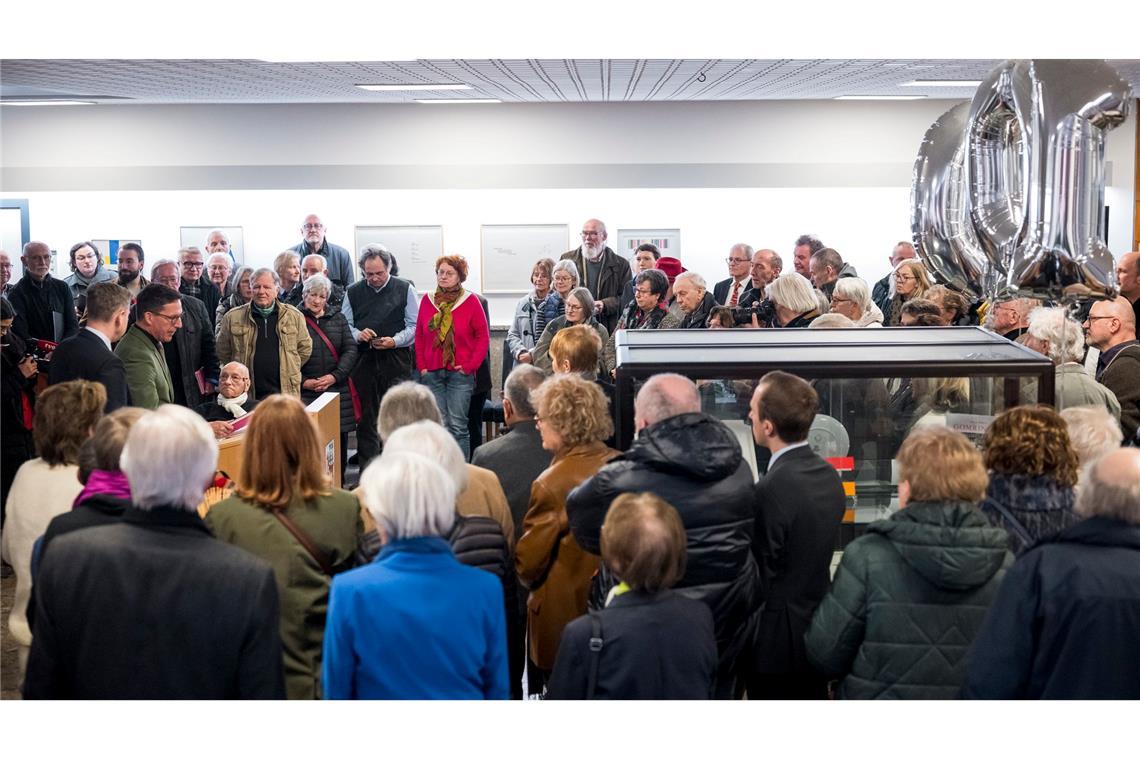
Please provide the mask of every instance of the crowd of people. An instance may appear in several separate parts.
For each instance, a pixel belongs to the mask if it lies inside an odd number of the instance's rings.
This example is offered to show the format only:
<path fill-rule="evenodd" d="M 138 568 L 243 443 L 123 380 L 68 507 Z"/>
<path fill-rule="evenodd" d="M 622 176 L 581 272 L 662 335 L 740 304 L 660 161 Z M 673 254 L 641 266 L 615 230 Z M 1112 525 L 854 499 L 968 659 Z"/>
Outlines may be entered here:
<path fill-rule="evenodd" d="M 482 441 L 482 411 L 490 390 L 490 321 L 487 300 L 464 287 L 470 270 L 462 255 L 439 257 L 434 288 L 421 296 L 384 245 L 364 246 L 355 267 L 313 214 L 301 226 L 303 242 L 263 268 L 234 265 L 224 233 L 145 268 L 142 246 L 123 248 L 114 273 L 90 240 L 71 247 L 72 277 L 52 277 L 48 245 L 27 243 L 17 284 L 3 258 L 3 555 L 17 577 L 8 631 L 19 648 L 25 698 L 764 698 L 1140 697 L 1140 629 L 1140 491 L 1140 409 L 1140 253 L 1124 254 L 1116 267 L 1121 295 L 1076 309 L 1019 298 L 977 303 L 933 281 L 908 242 L 894 246 L 889 276 L 870 285 L 833 249 L 808 234 L 794 241 L 791 272 L 776 251 L 737 243 L 727 251 L 727 277 L 714 283 L 645 243 L 629 263 L 607 246 L 605 224 L 588 219 L 579 248 L 536 263 L 505 337 L 502 408 L 507 434 Z M 828 390 L 778 370 L 751 382 L 748 421 L 755 445 L 769 453 L 757 482 L 733 430 L 703 410 L 701 388 L 682 375 L 658 374 L 639 387 L 634 404 L 635 440 L 625 452 L 614 448 L 616 334 L 623 330 L 970 325 L 978 323 L 1047 357 L 1056 365 L 1056 404 L 1039 407 L 1031 387 L 993 418 L 979 447 L 942 425 L 913 426 L 892 439 L 900 509 L 846 546 L 832 579 L 833 555 L 848 499 L 839 475 L 806 441 Z M 355 491 L 336 488 L 305 404 L 330 391 L 339 395 L 343 483 L 352 433 L 361 476 Z M 241 470 L 233 483 L 216 482 L 217 441 L 245 435 Z M 953 381 L 931 390 L 953 395 Z"/>

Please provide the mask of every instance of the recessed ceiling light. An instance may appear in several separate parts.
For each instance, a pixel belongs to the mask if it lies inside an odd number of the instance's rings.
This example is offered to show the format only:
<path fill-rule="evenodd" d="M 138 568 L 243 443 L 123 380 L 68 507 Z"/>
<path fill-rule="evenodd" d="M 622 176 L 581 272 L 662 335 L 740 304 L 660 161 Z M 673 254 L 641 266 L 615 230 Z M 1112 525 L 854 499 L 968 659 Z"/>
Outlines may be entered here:
<path fill-rule="evenodd" d="M 31 106 L 59 106 L 82 105 L 91 105 L 96 104 L 92 101 L 60 100 L 0 100 L 0 105 Z"/>
<path fill-rule="evenodd" d="M 414 102 L 424 104 L 486 104 L 501 103 L 502 101 L 498 99 L 473 99 L 451 98 L 449 99 L 416 99 Z"/>
<path fill-rule="evenodd" d="M 355 85 L 359 88 L 370 91 L 384 92 L 391 91 L 431 91 L 454 90 L 472 90 L 471 86 L 460 83 L 443 83 L 439 84 L 361 84 Z"/>
<path fill-rule="evenodd" d="M 981 84 L 981 80 L 915 80 L 913 81 L 904 83 L 898 86 L 911 87 L 976 87 Z"/>
<path fill-rule="evenodd" d="M 860 100 L 864 101 L 885 100 L 912 100 L 923 99 L 927 96 L 921 95 L 914 96 L 886 95 L 847 95 L 832 98 L 836 100 Z"/>

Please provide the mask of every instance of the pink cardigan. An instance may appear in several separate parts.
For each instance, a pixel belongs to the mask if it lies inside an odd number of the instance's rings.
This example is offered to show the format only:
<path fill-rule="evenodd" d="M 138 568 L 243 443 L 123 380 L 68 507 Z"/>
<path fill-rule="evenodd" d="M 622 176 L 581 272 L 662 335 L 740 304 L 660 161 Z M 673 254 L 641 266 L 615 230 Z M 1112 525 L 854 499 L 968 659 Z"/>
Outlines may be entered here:
<path fill-rule="evenodd" d="M 455 350 L 455 365 L 460 366 L 464 374 L 473 375 L 482 364 L 489 350 L 489 326 L 479 300 L 469 292 L 465 292 L 452 309 Z M 420 304 L 415 333 L 415 351 L 418 370 L 425 372 L 445 369 L 454 370 L 456 366 L 444 366 L 443 349 L 433 341 L 435 336 L 428 326 L 430 321 L 438 312 L 433 300 L 433 292 L 423 296 Z"/>

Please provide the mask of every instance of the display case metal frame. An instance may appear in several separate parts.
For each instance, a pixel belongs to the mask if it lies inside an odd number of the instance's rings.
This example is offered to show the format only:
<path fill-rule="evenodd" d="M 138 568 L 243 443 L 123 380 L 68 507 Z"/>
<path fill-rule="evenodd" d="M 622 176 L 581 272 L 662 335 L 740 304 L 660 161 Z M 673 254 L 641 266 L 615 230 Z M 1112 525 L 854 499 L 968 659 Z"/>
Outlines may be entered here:
<path fill-rule="evenodd" d="M 1054 403 L 1055 367 L 1048 358 L 979 327 L 897 327 L 841 329 L 627 330 L 616 333 L 616 436 L 619 449 L 627 449 L 633 438 L 633 407 L 636 383 L 660 373 L 677 373 L 693 379 L 757 380 L 768 371 L 783 370 L 807 379 L 918 377 L 999 377 L 1005 380 L 1005 398 L 1018 399 L 1018 379 L 1032 376 L 1038 380 L 1038 403 Z M 920 359 L 913 356 L 924 348 L 933 358 Z M 675 352 L 676 358 L 661 358 Z"/>

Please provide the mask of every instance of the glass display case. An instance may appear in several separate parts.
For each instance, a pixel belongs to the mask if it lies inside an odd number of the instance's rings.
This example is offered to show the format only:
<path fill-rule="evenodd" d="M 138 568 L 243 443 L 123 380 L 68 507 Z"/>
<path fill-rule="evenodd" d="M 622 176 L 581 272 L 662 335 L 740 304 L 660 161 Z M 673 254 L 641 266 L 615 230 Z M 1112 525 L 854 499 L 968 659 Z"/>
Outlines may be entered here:
<path fill-rule="evenodd" d="M 948 425 L 978 442 L 992 418 L 1006 409 L 1027 401 L 1054 403 L 1054 364 L 1044 356 L 977 327 L 907 327 L 901 328 L 825 329 L 626 330 L 616 333 L 616 423 L 619 448 L 627 448 L 633 437 L 633 403 L 637 390 L 651 376 L 665 372 L 681 373 L 698 384 L 704 412 L 724 421 L 737 436 L 755 475 L 764 471 L 770 454 L 754 444 L 747 418 L 751 396 L 758 379 L 769 370 L 784 370 L 810 381 L 819 395 L 820 406 L 809 436 L 810 445 L 839 470 L 849 496 L 848 523 L 865 524 L 897 510 L 897 470 L 893 460 L 903 439 L 913 429 L 928 425 Z"/>

